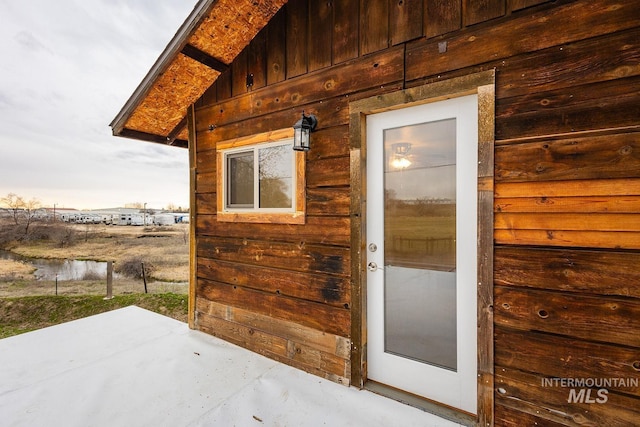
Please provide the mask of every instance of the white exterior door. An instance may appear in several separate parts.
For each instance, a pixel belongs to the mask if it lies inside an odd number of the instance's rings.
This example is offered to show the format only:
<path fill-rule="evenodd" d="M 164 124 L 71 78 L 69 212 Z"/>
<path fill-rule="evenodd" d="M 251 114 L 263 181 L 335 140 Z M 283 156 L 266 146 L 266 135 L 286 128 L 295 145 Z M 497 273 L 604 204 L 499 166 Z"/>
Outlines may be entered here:
<path fill-rule="evenodd" d="M 367 353 L 368 379 L 474 414 L 477 409 L 477 192 L 478 112 L 477 95 L 470 95 L 367 116 L 367 182 L 366 234 L 367 238 Z"/>

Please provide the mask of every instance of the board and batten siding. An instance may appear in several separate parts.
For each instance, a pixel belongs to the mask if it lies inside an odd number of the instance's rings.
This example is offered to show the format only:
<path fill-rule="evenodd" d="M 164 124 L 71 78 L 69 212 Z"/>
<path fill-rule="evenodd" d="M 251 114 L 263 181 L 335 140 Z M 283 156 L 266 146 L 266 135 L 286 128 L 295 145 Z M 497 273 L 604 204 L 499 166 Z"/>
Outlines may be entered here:
<path fill-rule="evenodd" d="M 350 197 L 353 183 L 350 176 L 349 105 L 352 101 L 492 69 L 496 72 L 494 227 L 495 402 L 493 420 L 498 426 L 547 425 L 632 425 L 640 419 L 640 387 L 609 387 L 606 403 L 568 402 L 570 389 L 545 385 L 547 378 L 640 378 L 640 14 L 637 0 L 546 1 L 534 0 L 439 1 L 435 0 L 336 0 L 330 1 L 290 0 L 196 104 L 192 140 L 196 140 L 194 190 L 196 245 L 195 327 L 298 368 L 348 385 L 351 377 L 352 322 L 361 322 L 359 308 L 352 309 L 353 254 L 360 249 L 351 247 Z M 303 110 L 318 115 L 319 126 L 307 156 L 306 180 L 307 214 L 303 225 L 216 222 L 216 143 L 292 126 Z"/>

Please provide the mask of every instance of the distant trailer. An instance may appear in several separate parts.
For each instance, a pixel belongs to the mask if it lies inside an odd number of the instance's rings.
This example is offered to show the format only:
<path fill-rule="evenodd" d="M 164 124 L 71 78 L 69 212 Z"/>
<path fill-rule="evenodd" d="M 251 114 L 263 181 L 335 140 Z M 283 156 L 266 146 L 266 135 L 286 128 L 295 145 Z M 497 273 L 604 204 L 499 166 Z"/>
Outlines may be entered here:
<path fill-rule="evenodd" d="M 102 221 L 105 225 L 114 225 L 118 223 L 120 215 L 116 214 L 103 214 L 101 215 Z"/>
<path fill-rule="evenodd" d="M 117 225 L 122 226 L 132 225 L 137 226 L 144 225 L 144 219 L 143 215 L 139 214 L 121 214 L 118 221 L 117 220 Z"/>
<path fill-rule="evenodd" d="M 175 222 L 178 223 L 189 223 L 189 215 L 187 214 L 183 215 L 179 215 L 175 217 Z"/>
<path fill-rule="evenodd" d="M 174 225 L 176 221 L 174 215 L 172 214 L 156 214 L 158 215 L 154 215 L 152 221 L 154 225 Z"/>
<path fill-rule="evenodd" d="M 131 217 L 131 224 L 129 225 L 140 226 L 145 225 L 145 223 L 143 215 L 139 214 L 132 214 Z"/>

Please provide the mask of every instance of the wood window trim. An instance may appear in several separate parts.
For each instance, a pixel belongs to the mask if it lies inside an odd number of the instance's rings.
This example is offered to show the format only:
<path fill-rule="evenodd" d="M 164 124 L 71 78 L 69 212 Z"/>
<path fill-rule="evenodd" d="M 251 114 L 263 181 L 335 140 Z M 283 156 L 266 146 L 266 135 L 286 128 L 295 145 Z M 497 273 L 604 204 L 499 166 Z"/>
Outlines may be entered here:
<path fill-rule="evenodd" d="M 351 281 L 352 325 L 351 384 L 363 389 L 367 380 L 366 357 L 367 340 L 366 307 L 367 294 L 366 273 L 366 115 L 473 94 L 478 95 L 478 236 L 477 310 L 478 344 L 477 389 L 478 393 L 476 425 L 493 425 L 494 415 L 493 285 L 493 223 L 495 114 L 495 70 L 490 70 L 351 102 L 350 107 L 350 167 L 351 197 L 350 215 L 351 221 Z"/>
<path fill-rule="evenodd" d="M 217 221 L 222 222 L 253 223 L 294 224 L 304 224 L 306 220 L 306 195 L 305 152 L 294 151 L 295 163 L 296 185 L 294 189 L 295 193 L 295 209 L 291 212 L 232 212 L 224 210 L 224 188 L 222 188 L 224 181 L 224 151 L 234 148 L 253 146 L 266 143 L 275 142 L 293 137 L 293 128 L 287 128 L 218 142 L 216 146 L 216 176 L 217 198 Z"/>

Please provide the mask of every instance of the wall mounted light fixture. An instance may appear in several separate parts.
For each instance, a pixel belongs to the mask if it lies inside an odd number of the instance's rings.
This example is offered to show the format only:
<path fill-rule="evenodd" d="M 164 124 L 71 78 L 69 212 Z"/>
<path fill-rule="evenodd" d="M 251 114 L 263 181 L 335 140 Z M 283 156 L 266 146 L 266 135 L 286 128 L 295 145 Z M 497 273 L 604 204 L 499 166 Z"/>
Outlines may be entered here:
<path fill-rule="evenodd" d="M 294 132 L 294 140 L 293 149 L 297 151 L 308 151 L 310 148 L 310 133 L 314 131 L 317 125 L 317 119 L 315 115 L 305 115 L 303 110 L 301 119 L 296 122 L 293 126 Z"/>

